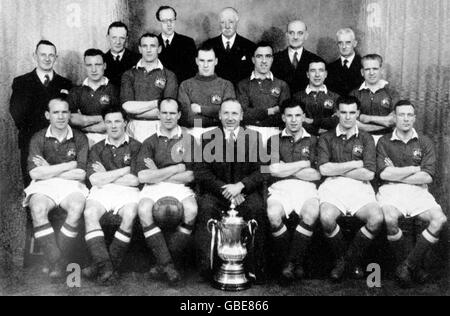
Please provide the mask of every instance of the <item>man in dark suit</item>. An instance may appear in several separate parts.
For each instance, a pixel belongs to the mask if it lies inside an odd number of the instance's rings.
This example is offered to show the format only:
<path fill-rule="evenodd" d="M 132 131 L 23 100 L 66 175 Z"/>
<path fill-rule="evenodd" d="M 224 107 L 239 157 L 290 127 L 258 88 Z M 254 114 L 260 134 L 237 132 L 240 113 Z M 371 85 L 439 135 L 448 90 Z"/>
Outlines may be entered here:
<path fill-rule="evenodd" d="M 308 37 L 308 33 L 306 24 L 300 20 L 290 21 L 287 27 L 287 31 L 286 35 L 288 43 L 288 48 L 275 54 L 272 69 L 274 76 L 288 83 L 290 90 L 293 95 L 297 92 L 305 89 L 309 82 L 307 75 L 310 62 L 314 60 L 321 60 L 321 58 L 313 53 L 308 51 L 304 47 L 304 43 Z"/>
<path fill-rule="evenodd" d="M 229 7 L 222 10 L 219 16 L 219 19 L 222 33 L 217 37 L 208 40 L 206 44 L 211 45 L 216 53 L 218 60 L 218 64 L 216 68 L 217 75 L 222 78 L 230 81 L 236 86 L 242 79 L 249 77 L 253 69 L 252 58 L 253 53 L 255 50 L 255 44 L 251 41 L 237 34 L 237 30 L 239 19 L 238 11 L 233 8 Z"/>
<path fill-rule="evenodd" d="M 328 65 L 328 76 L 325 82 L 327 87 L 340 95 L 347 95 L 352 91 L 360 87 L 364 80 L 363 76 L 361 74 L 361 56 L 356 53 L 355 49 L 358 43 L 356 40 L 353 30 L 349 28 L 339 29 L 337 33 L 337 45 L 339 50 L 340 56 L 337 60 Z"/>
<path fill-rule="evenodd" d="M 159 57 L 163 65 L 175 73 L 178 81 L 180 83 L 194 76 L 195 76 L 197 68 L 195 63 L 196 53 L 197 52 L 195 43 L 193 39 L 175 32 L 177 15 L 175 9 L 169 6 L 161 6 L 156 13 L 156 18 L 161 24 L 161 30 L 162 32 L 158 37 L 162 45 L 162 50 Z"/>
<path fill-rule="evenodd" d="M 194 173 L 202 191 L 198 199 L 199 210 L 198 212 L 195 238 L 196 242 L 199 268 L 203 277 L 209 278 L 211 234 L 207 231 L 207 223 L 211 218 L 220 219 L 222 212 L 230 209 L 230 205 L 234 204 L 239 213 L 245 220 L 254 219 L 258 222 L 258 228 L 256 232 L 254 250 L 250 247 L 247 263 L 247 271 L 250 277 L 257 281 L 261 281 L 263 264 L 264 237 L 266 224 L 266 217 L 262 198 L 260 193 L 264 177 L 261 171 L 262 163 L 259 155 L 262 144 L 261 135 L 257 132 L 240 126 L 243 116 L 243 110 L 241 104 L 235 99 L 223 101 L 219 115 L 222 126 L 205 133 L 202 138 L 203 148 L 203 163 L 196 165 Z"/>
<path fill-rule="evenodd" d="M 110 45 L 110 50 L 105 53 L 105 62 L 107 66 L 105 71 L 105 75 L 110 81 L 114 85 L 119 89 L 121 85 L 121 78 L 124 72 L 135 66 L 139 61 L 141 57 L 140 55 L 124 47 L 128 38 L 128 28 L 123 22 L 113 22 L 108 29 L 107 38 Z"/>
<path fill-rule="evenodd" d="M 57 50 L 54 44 L 48 41 L 42 40 L 37 44 L 36 49 L 33 55 L 36 62 L 37 67 L 31 72 L 14 79 L 12 87 L 12 94 L 10 102 L 10 111 L 15 124 L 19 131 L 19 148 L 21 152 L 21 163 L 24 185 L 27 186 L 31 180 L 28 174 L 27 167 L 27 160 L 30 140 L 35 133 L 48 126 L 48 121 L 45 117 L 48 102 L 55 97 L 61 94 L 68 94 L 73 84 L 67 79 L 62 77 L 55 72 L 53 68 L 57 59 Z"/>

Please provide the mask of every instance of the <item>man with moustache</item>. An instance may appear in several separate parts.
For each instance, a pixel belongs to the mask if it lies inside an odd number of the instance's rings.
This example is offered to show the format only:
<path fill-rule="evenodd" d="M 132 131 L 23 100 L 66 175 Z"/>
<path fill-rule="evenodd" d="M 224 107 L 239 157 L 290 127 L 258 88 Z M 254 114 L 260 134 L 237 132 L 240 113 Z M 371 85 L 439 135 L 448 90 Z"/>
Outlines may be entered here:
<path fill-rule="evenodd" d="M 242 80 L 250 75 L 252 71 L 251 57 L 255 49 L 255 44 L 251 41 L 237 34 L 237 30 L 239 22 L 239 15 L 237 10 L 231 7 L 227 7 L 222 10 L 219 15 L 219 19 L 221 31 L 221 35 L 217 37 L 208 40 L 204 43 L 213 47 L 218 61 L 216 72 L 218 76 L 232 82 L 235 86 Z"/>
<path fill-rule="evenodd" d="M 163 65 L 174 72 L 179 83 L 192 77 L 196 74 L 196 66 L 195 62 L 196 50 L 196 45 L 193 39 L 184 35 L 175 32 L 177 20 L 177 12 L 173 7 L 167 6 L 160 6 L 156 13 L 156 19 L 161 23 L 161 33 L 158 37 L 162 45 L 162 50 L 159 57 Z"/>
<path fill-rule="evenodd" d="M 136 65 L 140 59 L 140 55 L 130 50 L 125 47 L 128 39 L 128 26 L 122 22 L 116 21 L 111 24 L 108 28 L 107 38 L 110 48 L 105 54 L 104 58 L 106 64 L 105 75 L 110 81 L 114 85 L 120 90 L 121 82 L 121 78 L 124 72 L 130 69 Z"/>
<path fill-rule="evenodd" d="M 306 74 L 308 70 L 309 65 L 312 60 L 321 60 L 320 57 L 308 51 L 304 48 L 304 44 L 309 35 L 306 24 L 299 20 L 295 20 L 288 23 L 287 28 L 286 36 L 288 44 L 288 48 L 275 54 L 272 69 L 274 75 L 284 81 L 289 85 L 291 93 L 294 94 L 305 89 L 307 86 L 309 81 Z"/>
<path fill-rule="evenodd" d="M 18 143 L 21 155 L 21 164 L 23 180 L 26 187 L 31 181 L 28 173 L 27 166 L 27 161 L 29 150 L 29 143 L 34 134 L 48 126 L 48 121 L 44 115 L 47 110 L 48 102 L 53 98 L 60 95 L 61 93 L 68 94 L 73 84 L 67 79 L 59 75 L 53 70 L 58 57 L 56 46 L 52 43 L 46 40 L 41 40 L 37 45 L 33 57 L 36 63 L 36 68 L 31 72 L 14 79 L 12 86 L 12 93 L 10 103 L 10 112 L 12 117 L 19 132 L 18 138 Z"/>
<path fill-rule="evenodd" d="M 339 29 L 336 35 L 337 45 L 340 54 L 339 58 L 327 66 L 328 71 L 328 75 L 325 83 L 330 90 L 335 92 L 340 95 L 347 95 L 356 88 L 360 87 L 364 80 L 360 70 L 362 69 L 361 61 L 361 57 L 355 50 L 358 44 L 354 31 L 349 28 Z"/>
<path fill-rule="evenodd" d="M 115 107 L 120 105 L 119 92 L 117 88 L 110 83 L 109 79 L 104 76 L 104 72 L 106 68 L 102 51 L 95 49 L 88 49 L 84 55 L 84 65 L 87 73 L 87 77 L 84 81 L 81 87 L 74 88 L 69 92 L 68 100 L 71 112 L 71 125 L 86 133 L 91 147 L 98 142 L 102 140 L 106 137 L 106 127 L 102 115 L 103 109 L 109 107 Z"/>
<path fill-rule="evenodd" d="M 176 77 L 174 73 L 163 66 L 158 57 L 161 51 L 161 46 L 157 36 L 150 33 L 145 33 L 139 40 L 139 48 L 142 58 L 136 66 L 124 73 L 122 77 L 121 96 L 121 102 L 124 109 L 131 117 L 128 127 L 128 133 L 141 143 L 157 131 L 159 124 L 159 115 L 158 104 L 161 99 L 170 97 L 175 99 L 177 97 L 178 85 Z"/>

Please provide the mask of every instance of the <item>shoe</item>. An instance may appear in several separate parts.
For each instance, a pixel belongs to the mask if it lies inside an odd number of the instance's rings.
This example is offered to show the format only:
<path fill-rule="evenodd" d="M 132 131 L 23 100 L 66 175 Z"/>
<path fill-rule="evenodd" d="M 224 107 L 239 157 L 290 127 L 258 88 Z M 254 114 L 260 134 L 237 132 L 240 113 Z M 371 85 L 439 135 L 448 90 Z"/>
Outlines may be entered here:
<path fill-rule="evenodd" d="M 281 272 L 281 275 L 284 280 L 285 278 L 285 281 L 293 281 L 295 278 L 295 272 L 294 274 L 295 267 L 293 263 L 292 262 L 288 262 L 283 268 Z"/>
<path fill-rule="evenodd" d="M 163 275 L 164 275 L 169 283 L 169 284 L 174 285 L 180 281 L 181 279 L 181 277 L 179 273 L 176 269 L 174 265 L 174 264 L 171 263 L 163 267 L 162 270 Z"/>
<path fill-rule="evenodd" d="M 398 282 L 402 288 L 408 288 L 412 286 L 412 275 L 411 270 L 406 261 L 405 261 L 399 265 L 396 270 L 395 275 L 396 277 Z"/>
<path fill-rule="evenodd" d="M 98 274 L 98 268 L 96 265 L 92 265 L 87 267 L 83 269 L 82 268 L 81 274 L 82 272 L 82 277 L 86 278 L 87 279 L 92 280 L 96 278 Z"/>
<path fill-rule="evenodd" d="M 60 262 L 56 262 L 53 267 L 50 269 L 49 276 L 52 281 L 58 281 L 64 277 L 65 271 L 64 267 L 66 267 Z"/>
<path fill-rule="evenodd" d="M 110 261 L 106 261 L 108 262 L 101 263 L 99 266 L 98 271 L 98 277 L 97 279 L 100 284 L 108 285 L 107 284 L 108 282 L 111 277 L 113 276 L 114 272 L 112 264 Z"/>
<path fill-rule="evenodd" d="M 151 268 L 148 273 L 150 279 L 154 279 L 156 280 L 161 279 L 163 273 L 162 268 L 161 266 L 157 265 L 152 267 Z"/>
<path fill-rule="evenodd" d="M 365 274 L 361 266 L 357 265 L 353 267 L 352 272 L 352 278 L 356 280 L 360 280 L 364 278 Z"/>
<path fill-rule="evenodd" d="M 422 268 L 417 268 L 413 273 L 413 278 L 417 283 L 422 285 L 428 282 L 430 278 L 430 273 L 429 273 L 425 270 Z"/>
<path fill-rule="evenodd" d="M 340 282 L 342 279 L 345 272 L 346 267 L 346 263 L 343 257 L 337 260 L 336 263 L 335 267 L 333 269 L 330 274 L 330 278 L 335 282 Z"/>
<path fill-rule="evenodd" d="M 303 268 L 302 265 L 298 265 L 295 267 L 294 274 L 296 279 L 301 280 L 305 277 L 305 273 Z"/>

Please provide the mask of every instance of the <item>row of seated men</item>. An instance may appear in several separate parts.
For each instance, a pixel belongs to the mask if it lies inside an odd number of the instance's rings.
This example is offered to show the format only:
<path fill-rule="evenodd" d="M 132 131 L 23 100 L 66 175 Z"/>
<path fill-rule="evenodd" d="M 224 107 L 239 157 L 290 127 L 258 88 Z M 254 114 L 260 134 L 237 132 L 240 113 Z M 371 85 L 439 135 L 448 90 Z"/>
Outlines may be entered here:
<path fill-rule="evenodd" d="M 347 270 L 360 279 L 364 274 L 361 265 L 362 256 L 384 224 L 387 228 L 387 238 L 396 256 L 397 263 L 396 276 L 402 285 L 409 286 L 415 280 L 421 282 L 428 277 L 421 263 L 425 255 L 439 239 L 439 234 L 446 222 L 446 216 L 426 187 L 435 175 L 435 154 L 431 140 L 414 129 L 416 114 L 415 106 L 408 100 L 399 101 L 394 108 L 395 129 L 381 138 L 376 146 L 372 136 L 358 127 L 357 120 L 360 115 L 360 100 L 353 96 L 340 97 L 336 100 L 338 125 L 318 137 L 307 132 L 303 125 L 306 118 L 303 102 L 293 99 L 285 100 L 279 109 L 284 128 L 279 135 L 272 135 L 265 146 L 261 134 L 243 126 L 244 110 L 238 99 L 222 100 L 218 115 L 219 126 L 202 134 L 200 144 L 178 122 L 182 117 L 181 104 L 174 98 L 165 98 L 157 104 L 159 124 L 155 133 L 141 143 L 126 133 L 127 113 L 120 107 L 105 107 L 101 114 L 108 135 L 89 150 L 88 139 L 83 133 L 69 126 L 70 114 L 68 101 L 63 96 L 50 100 L 45 114 L 51 125 L 32 137 L 27 169 L 33 181 L 26 189 L 25 205 L 29 207 L 33 218 L 34 236 L 44 251 L 51 278 L 59 278 L 65 270 L 68 254 L 80 230 L 80 220 L 84 215 L 86 243 L 91 257 L 91 265 L 83 271 L 87 277 L 94 277 L 104 285 L 119 277 L 119 268 L 131 240 L 133 224 L 137 217 L 142 227 L 146 244 L 156 259 L 156 266 L 151 269 L 151 276 L 164 276 L 172 285 L 182 278 L 174 259 L 185 251 L 192 234 L 196 247 L 198 269 L 205 279 L 211 279 L 210 258 L 211 235 L 206 226 L 211 218 L 219 219 L 232 203 L 244 219 L 255 219 L 259 226 L 256 232 L 254 246 L 249 249 L 247 273 L 255 283 L 264 279 L 264 254 L 267 249 L 266 231 L 270 231 L 270 241 L 277 256 L 282 261 L 279 267 L 280 277 L 289 281 L 302 278 L 304 257 L 316 227 L 320 223 L 337 259 L 329 277 L 336 281 L 341 280 Z M 169 195 L 184 206 L 182 222 L 174 233 L 165 236 L 155 222 L 152 210 L 159 200 Z M 406 254 L 405 239 L 397 223 L 400 217 L 417 217 L 428 223 L 411 252 Z M 355 216 L 364 223 L 347 249 L 337 219 L 344 215 Z M 106 246 L 100 219 L 107 211 L 118 215 L 123 219 L 110 246 Z M 55 232 L 48 220 L 48 212 L 58 206 L 67 211 L 67 218 L 60 231 Z M 288 230 L 284 220 L 296 212 L 300 220 L 294 231 Z M 263 202 L 260 188 L 266 180 L 270 183 L 268 200 Z M 370 183 L 376 176 L 382 182 L 377 195 Z M 201 194 L 197 196 L 188 184 L 200 184 Z M 91 186 L 90 192 L 85 184 L 86 179 Z"/>
<path fill-rule="evenodd" d="M 342 29 L 337 32 L 337 45 L 340 55 L 339 59 L 328 65 L 318 56 L 308 51 L 303 47 L 308 37 L 307 24 L 297 20 L 289 22 L 286 30 L 287 48 L 275 54 L 269 43 L 255 44 L 237 34 L 239 15 L 234 8 L 224 8 L 219 15 L 222 35 L 206 41 L 198 51 L 193 40 L 176 32 L 177 11 L 172 7 L 162 6 L 156 13 L 156 17 L 161 26 L 161 35 L 145 34 L 139 40 L 139 55 L 125 48 L 128 35 L 128 27 L 120 22 L 113 22 L 108 29 L 109 51 L 103 55 L 99 50 L 91 49 L 85 53 L 84 60 L 87 76 L 81 87 L 72 88 L 72 83 L 54 72 L 54 67 L 57 57 L 56 47 L 49 41 L 39 41 L 34 54 L 37 66 L 35 70 L 14 80 L 12 90 L 10 112 L 19 131 L 19 141 L 25 185 L 30 182 L 26 169 L 29 144 L 32 135 L 46 126 L 45 109 L 50 98 L 61 92 L 70 92 L 71 125 L 89 134 L 92 144 L 104 137 L 106 130 L 100 114 L 103 107 L 121 104 L 131 117 L 128 133 L 141 142 L 156 131 L 158 115 L 157 102 L 166 96 L 180 100 L 183 115 L 180 125 L 192 127 L 198 122 L 199 127 L 218 126 L 217 114 L 221 102 L 228 98 L 237 97 L 244 108 L 244 122 L 248 125 L 259 127 L 275 127 L 276 130 L 265 132 L 265 139 L 282 127 L 279 112 L 280 104 L 293 96 L 305 103 L 305 127 L 313 136 L 336 126 L 335 101 L 339 95 L 351 94 L 360 98 L 362 115 L 358 118 L 358 127 L 374 134 L 383 134 L 391 131 L 393 124 L 393 106 L 398 100 L 398 95 L 382 77 L 382 57 L 377 55 L 369 55 L 362 58 L 354 51 L 357 45 L 354 32 L 350 29 Z"/>

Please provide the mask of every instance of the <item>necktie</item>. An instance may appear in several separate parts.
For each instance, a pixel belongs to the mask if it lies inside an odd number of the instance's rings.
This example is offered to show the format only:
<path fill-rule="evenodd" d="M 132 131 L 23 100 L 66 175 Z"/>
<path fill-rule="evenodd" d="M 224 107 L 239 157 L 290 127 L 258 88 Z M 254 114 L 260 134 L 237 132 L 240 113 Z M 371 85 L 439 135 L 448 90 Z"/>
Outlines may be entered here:
<path fill-rule="evenodd" d="M 231 48 L 230 47 L 230 41 L 227 41 L 226 50 L 226 52 L 229 52 Z"/>
<path fill-rule="evenodd" d="M 346 59 L 344 59 L 343 64 L 344 68 L 348 68 L 346 69 L 350 68 L 348 66 L 349 61 Z"/>
<path fill-rule="evenodd" d="M 45 87 L 48 87 L 50 82 L 50 78 L 49 75 L 45 75 L 44 79 L 44 83 L 43 83 Z"/>
<path fill-rule="evenodd" d="M 297 69 L 298 65 L 298 52 L 296 52 L 295 51 L 293 60 L 292 64 L 295 69 Z"/>
<path fill-rule="evenodd" d="M 167 38 L 166 42 L 165 40 L 166 48 L 169 48 L 170 44 L 169 40 Z"/>
<path fill-rule="evenodd" d="M 120 55 L 117 55 L 115 59 L 115 62 L 118 63 L 120 62 Z"/>

